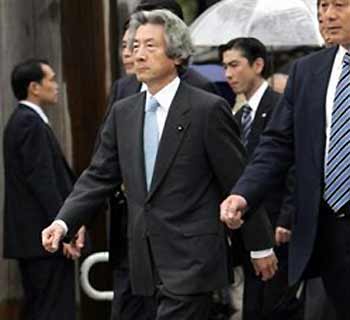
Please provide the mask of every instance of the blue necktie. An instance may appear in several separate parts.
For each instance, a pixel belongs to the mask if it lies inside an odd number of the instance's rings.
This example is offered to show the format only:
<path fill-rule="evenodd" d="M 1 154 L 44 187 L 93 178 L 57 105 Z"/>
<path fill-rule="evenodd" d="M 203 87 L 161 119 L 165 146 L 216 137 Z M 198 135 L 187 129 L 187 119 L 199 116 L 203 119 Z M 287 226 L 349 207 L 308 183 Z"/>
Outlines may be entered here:
<path fill-rule="evenodd" d="M 350 199 L 350 136 L 350 54 L 346 53 L 344 57 L 341 75 L 337 85 L 336 90 L 332 114 L 329 145 L 328 155 L 325 168 L 325 182 L 324 199 L 335 212 L 339 211 Z"/>
<path fill-rule="evenodd" d="M 251 130 L 251 125 L 253 120 L 252 117 L 252 108 L 247 104 L 246 104 L 242 106 L 242 109 L 243 111 L 241 120 L 242 136 L 241 138 L 244 145 L 245 146 L 247 146 L 248 142 L 248 137 Z"/>
<path fill-rule="evenodd" d="M 145 108 L 144 129 L 143 135 L 144 149 L 145 172 L 146 176 L 147 190 L 149 190 L 151 184 L 155 162 L 158 148 L 159 140 L 159 133 L 157 121 L 156 111 L 159 106 L 159 104 L 154 97 L 150 97 L 150 98 Z"/>

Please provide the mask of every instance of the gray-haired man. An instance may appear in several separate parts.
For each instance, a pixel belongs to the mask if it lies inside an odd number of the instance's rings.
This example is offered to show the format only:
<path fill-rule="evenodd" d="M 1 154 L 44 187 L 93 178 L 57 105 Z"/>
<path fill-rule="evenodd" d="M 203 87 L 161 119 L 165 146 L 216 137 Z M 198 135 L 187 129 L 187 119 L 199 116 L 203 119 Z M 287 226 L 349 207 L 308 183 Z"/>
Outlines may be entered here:
<path fill-rule="evenodd" d="M 56 222 L 43 231 L 43 244 L 47 250 L 54 251 L 67 230 L 68 239 L 81 224 L 89 218 L 107 197 L 112 194 L 121 183 L 125 185 L 128 204 L 128 241 L 131 285 L 135 293 L 148 296 L 156 294 L 158 298 L 157 319 L 208 319 L 210 293 L 215 289 L 223 287 L 230 282 L 230 272 L 224 228 L 219 219 L 219 204 L 241 172 L 244 163 L 243 148 L 238 139 L 238 130 L 224 100 L 214 95 L 187 85 L 178 78 L 177 69 L 190 54 L 192 47 L 187 27 L 179 18 L 164 9 L 148 12 L 140 12 L 133 15 L 130 23 L 135 61 L 135 68 L 138 79 L 147 85 L 147 91 L 118 102 L 113 108 L 107 120 L 101 135 L 101 143 L 89 167 L 79 179 L 73 192 L 60 211 Z"/>

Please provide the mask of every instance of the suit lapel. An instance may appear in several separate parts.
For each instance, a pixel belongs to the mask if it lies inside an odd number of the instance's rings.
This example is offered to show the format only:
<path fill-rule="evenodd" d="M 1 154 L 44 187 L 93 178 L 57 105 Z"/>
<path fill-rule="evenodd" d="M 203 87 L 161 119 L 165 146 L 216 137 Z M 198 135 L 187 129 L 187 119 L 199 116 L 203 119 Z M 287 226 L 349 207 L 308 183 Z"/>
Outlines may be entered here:
<path fill-rule="evenodd" d="M 142 92 L 137 99 L 133 108 L 128 109 L 129 113 L 128 116 L 123 119 L 123 124 L 122 124 L 125 129 L 127 134 L 123 137 L 128 141 L 127 143 L 131 146 L 128 150 L 127 154 L 123 155 L 128 159 L 126 161 L 130 166 L 133 173 L 133 177 L 137 180 L 134 185 L 140 188 L 137 193 L 145 196 L 146 192 L 145 171 L 144 164 L 143 141 L 143 133 L 144 111 L 145 100 L 146 94 Z"/>
<path fill-rule="evenodd" d="M 150 190 L 148 196 L 149 199 L 160 184 L 171 164 L 177 152 L 183 138 L 190 123 L 189 110 L 190 110 L 186 86 L 181 83 L 179 88 L 170 107 L 159 146 Z"/>
<path fill-rule="evenodd" d="M 317 121 L 313 120 L 312 122 L 313 130 L 311 130 L 314 163 L 317 168 L 321 170 L 323 165 L 323 161 L 321 162 L 318 160 L 324 159 L 325 139 L 325 133 L 326 119 L 325 115 L 326 111 L 326 102 L 327 90 L 334 60 L 337 49 L 333 48 L 323 53 L 325 54 L 319 56 L 319 62 L 314 63 L 314 67 L 310 87 L 309 96 L 313 98 L 309 100 L 310 104 L 308 109 L 308 119 L 318 119 Z"/>

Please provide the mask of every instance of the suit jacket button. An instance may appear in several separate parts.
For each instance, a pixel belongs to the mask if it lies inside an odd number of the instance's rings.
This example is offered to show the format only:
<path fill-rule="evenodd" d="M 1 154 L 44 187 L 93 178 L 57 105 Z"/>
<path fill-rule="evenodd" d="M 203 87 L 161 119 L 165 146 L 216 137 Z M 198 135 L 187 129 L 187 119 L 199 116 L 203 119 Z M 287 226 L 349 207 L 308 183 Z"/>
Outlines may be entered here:
<path fill-rule="evenodd" d="M 146 204 L 145 207 L 145 211 L 150 211 L 151 207 L 151 205 L 150 204 Z"/>

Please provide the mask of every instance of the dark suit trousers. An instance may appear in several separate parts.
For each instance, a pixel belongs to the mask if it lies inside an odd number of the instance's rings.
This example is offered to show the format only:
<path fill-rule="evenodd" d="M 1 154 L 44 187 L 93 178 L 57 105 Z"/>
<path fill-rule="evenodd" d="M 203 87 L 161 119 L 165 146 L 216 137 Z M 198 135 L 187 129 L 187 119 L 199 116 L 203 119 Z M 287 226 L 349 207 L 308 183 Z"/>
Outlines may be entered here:
<path fill-rule="evenodd" d="M 163 285 L 158 286 L 157 294 L 157 311 L 156 320 L 208 320 L 211 304 L 211 293 L 207 293 L 199 294 L 188 296 L 181 296 L 175 295 L 169 292 L 165 289 Z"/>
<path fill-rule="evenodd" d="M 255 275 L 254 269 L 250 260 L 250 256 L 248 254 L 244 260 L 244 269 L 245 275 L 243 303 L 243 320 L 277 320 L 281 319 L 296 320 L 303 320 L 303 301 L 296 298 L 296 294 L 298 286 L 292 287 L 288 287 L 288 247 L 284 244 L 283 246 L 275 248 L 275 252 L 279 261 L 278 270 L 273 278 L 269 281 L 265 282 Z"/>
<path fill-rule="evenodd" d="M 25 320 L 76 320 L 75 288 L 74 273 L 74 261 L 60 257 L 47 257 L 49 258 L 25 259 L 20 259 L 19 264 L 24 292 L 25 303 L 23 312 Z"/>
<path fill-rule="evenodd" d="M 349 305 L 350 289 L 350 216 L 348 215 L 342 218 L 337 218 L 334 213 L 327 209 L 325 205 L 322 205 L 319 218 L 319 227 L 312 259 L 313 263 L 317 263 L 321 276 L 323 280 L 326 292 L 334 306 L 337 315 L 337 319 L 350 319 L 350 309 Z"/>
<path fill-rule="evenodd" d="M 119 267 L 113 270 L 114 278 L 114 298 L 112 304 L 112 313 L 111 320 L 188 320 L 204 320 L 208 319 L 211 305 L 211 293 L 202 294 L 190 296 L 178 296 L 170 293 L 161 285 L 158 286 L 155 296 L 149 296 L 149 297 L 132 294 L 128 268 Z"/>
<path fill-rule="evenodd" d="M 151 297 L 147 297 L 133 294 L 129 277 L 129 269 L 127 263 L 122 266 L 114 268 L 113 273 L 113 287 L 114 295 L 112 303 L 111 320 L 154 320 L 156 316 L 156 300 L 153 296 Z"/>

